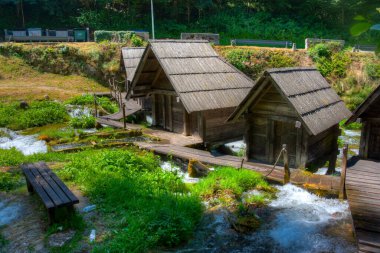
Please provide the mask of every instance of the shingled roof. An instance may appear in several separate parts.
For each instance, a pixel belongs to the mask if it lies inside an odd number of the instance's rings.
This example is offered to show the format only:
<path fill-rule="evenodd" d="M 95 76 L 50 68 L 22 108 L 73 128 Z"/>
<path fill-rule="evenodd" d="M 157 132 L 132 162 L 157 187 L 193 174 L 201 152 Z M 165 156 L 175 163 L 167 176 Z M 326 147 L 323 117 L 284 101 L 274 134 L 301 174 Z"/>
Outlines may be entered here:
<path fill-rule="evenodd" d="M 145 47 L 123 47 L 122 49 L 122 53 L 123 65 L 126 71 L 127 79 L 128 81 L 132 81 L 139 63 L 145 50 Z"/>
<path fill-rule="evenodd" d="M 356 121 L 358 118 L 365 117 L 372 117 L 376 118 L 380 117 L 380 111 L 379 107 L 380 103 L 380 86 L 378 86 L 368 97 L 364 102 L 357 107 L 353 113 L 353 115 L 347 120 L 346 124 L 349 124 Z"/>
<path fill-rule="evenodd" d="M 151 40 L 144 53 L 143 57 L 152 51 L 158 61 L 168 79 L 181 100 L 188 113 L 200 111 L 224 108 L 235 107 L 242 101 L 254 84 L 252 80 L 244 74 L 228 63 L 217 54 L 208 41 L 200 40 Z M 138 76 L 136 75 L 132 82 L 132 91 L 137 83 Z M 144 67 L 143 59 L 138 67 L 137 72 Z"/>
<path fill-rule="evenodd" d="M 300 118 L 306 128 L 311 135 L 316 135 L 326 130 L 332 126 L 338 123 L 345 118 L 350 117 L 351 113 L 346 107 L 344 103 L 321 74 L 314 68 L 281 68 L 279 69 L 268 69 L 264 74 L 256 83 L 255 88 L 251 90 L 247 97 L 243 101 L 236 109 L 234 113 L 230 116 L 229 121 L 237 119 L 255 100 L 249 99 L 254 96 L 255 92 L 259 92 L 259 86 L 265 85 L 267 79 L 271 80 L 272 82 L 282 95 L 288 101 Z"/>

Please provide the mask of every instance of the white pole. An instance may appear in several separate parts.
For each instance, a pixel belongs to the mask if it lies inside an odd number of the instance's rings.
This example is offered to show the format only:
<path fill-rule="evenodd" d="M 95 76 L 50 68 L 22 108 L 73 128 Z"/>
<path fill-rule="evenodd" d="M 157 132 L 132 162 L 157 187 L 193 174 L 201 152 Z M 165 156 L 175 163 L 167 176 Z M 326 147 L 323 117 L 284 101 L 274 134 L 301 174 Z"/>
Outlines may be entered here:
<path fill-rule="evenodd" d="M 155 39 L 155 35 L 154 22 L 154 13 L 153 0 L 151 0 L 151 10 L 152 26 L 152 36 L 153 40 Z"/>

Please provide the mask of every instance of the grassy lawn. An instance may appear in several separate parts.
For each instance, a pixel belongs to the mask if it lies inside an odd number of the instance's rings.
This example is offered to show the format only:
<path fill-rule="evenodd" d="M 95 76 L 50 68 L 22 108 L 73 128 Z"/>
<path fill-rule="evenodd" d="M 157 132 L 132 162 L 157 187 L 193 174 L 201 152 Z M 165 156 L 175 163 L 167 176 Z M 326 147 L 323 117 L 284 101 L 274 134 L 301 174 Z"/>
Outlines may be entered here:
<path fill-rule="evenodd" d="M 108 90 L 95 80 L 85 77 L 77 75 L 61 75 L 43 72 L 40 72 L 31 67 L 21 59 L 16 57 L 6 57 L 0 55 L 0 102 L 8 102 L 20 100 L 31 101 L 38 99 L 43 99 L 47 95 L 52 99 L 63 101 L 72 97 L 85 93 L 102 92 Z"/>

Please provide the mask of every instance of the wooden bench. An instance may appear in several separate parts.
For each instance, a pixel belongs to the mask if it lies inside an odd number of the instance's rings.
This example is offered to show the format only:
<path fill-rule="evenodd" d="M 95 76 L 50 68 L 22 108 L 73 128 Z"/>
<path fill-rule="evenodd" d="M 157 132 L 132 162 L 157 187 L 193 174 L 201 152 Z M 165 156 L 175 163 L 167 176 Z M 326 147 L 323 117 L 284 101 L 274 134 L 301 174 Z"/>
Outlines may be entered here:
<path fill-rule="evenodd" d="M 69 211 L 73 211 L 73 205 L 79 203 L 79 200 L 57 176 L 44 162 L 38 162 L 40 163 L 26 164 L 21 165 L 21 167 L 26 179 L 28 191 L 31 193 L 36 192 L 43 202 L 48 211 L 49 221 L 51 224 L 55 219 L 55 213 L 58 208 L 66 207 Z"/>
<path fill-rule="evenodd" d="M 290 41 L 284 41 L 266 40 L 258 40 L 240 39 L 235 39 L 230 41 L 232 46 L 241 45 L 256 45 L 275 46 L 282 46 L 286 48 L 291 47 L 292 47 L 293 43 Z"/>

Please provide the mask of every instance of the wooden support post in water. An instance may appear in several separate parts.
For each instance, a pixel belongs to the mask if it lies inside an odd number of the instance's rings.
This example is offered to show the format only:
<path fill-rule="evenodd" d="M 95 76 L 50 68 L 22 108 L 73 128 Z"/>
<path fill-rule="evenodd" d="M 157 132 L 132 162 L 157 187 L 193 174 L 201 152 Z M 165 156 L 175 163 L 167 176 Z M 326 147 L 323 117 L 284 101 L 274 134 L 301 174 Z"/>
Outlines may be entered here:
<path fill-rule="evenodd" d="M 124 102 L 122 105 L 123 119 L 123 126 L 125 130 L 126 128 L 126 110 L 125 112 L 126 106 Z"/>
<path fill-rule="evenodd" d="M 340 183 L 339 198 L 342 200 L 347 198 L 346 193 L 345 187 L 346 175 L 347 164 L 348 154 L 348 144 L 345 144 L 343 148 L 343 154 L 341 168 L 341 178 Z"/>
<path fill-rule="evenodd" d="M 97 105 L 96 95 L 94 93 L 93 97 L 94 95 L 94 99 L 95 111 L 95 117 L 97 117 L 98 116 Z"/>
<path fill-rule="evenodd" d="M 283 144 L 283 152 L 284 168 L 284 184 L 286 184 L 290 182 L 290 177 L 289 160 L 288 153 L 286 147 L 288 146 L 285 144 Z"/>

